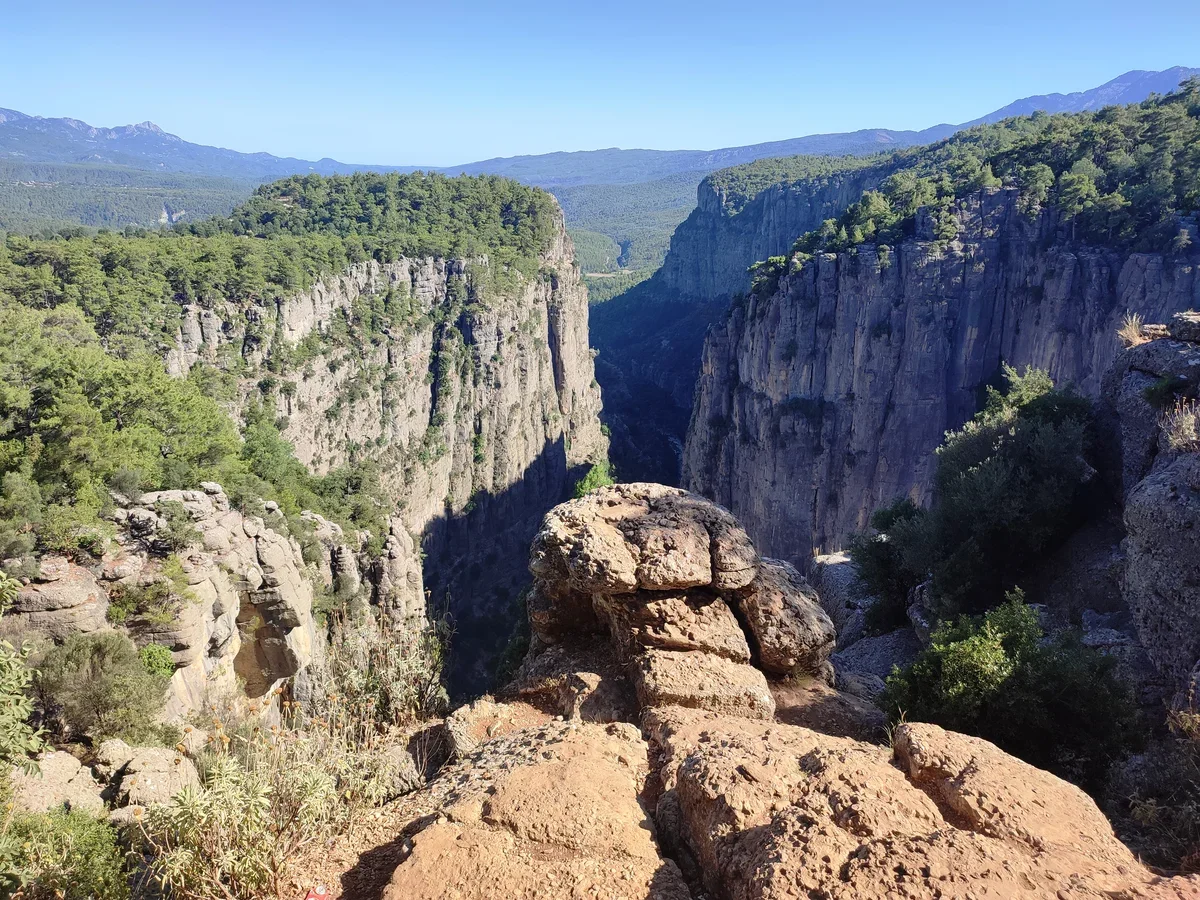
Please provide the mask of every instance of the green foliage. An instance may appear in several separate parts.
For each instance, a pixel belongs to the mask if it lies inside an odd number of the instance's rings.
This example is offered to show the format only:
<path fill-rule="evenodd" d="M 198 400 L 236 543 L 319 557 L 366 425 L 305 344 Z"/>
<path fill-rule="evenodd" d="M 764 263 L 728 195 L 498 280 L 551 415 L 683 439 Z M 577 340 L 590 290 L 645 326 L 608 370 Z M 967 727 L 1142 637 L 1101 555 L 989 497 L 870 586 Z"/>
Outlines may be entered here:
<path fill-rule="evenodd" d="M 1122 249 L 1172 253 L 1184 252 L 1190 239 L 1180 230 L 1179 217 L 1200 209 L 1200 155 L 1194 150 L 1200 140 L 1200 79 L 1193 78 L 1173 94 L 1152 97 L 1139 105 L 1107 107 L 1096 112 L 1054 115 L 1039 114 L 971 128 L 929 147 L 899 154 L 899 167 L 877 191 L 869 191 L 843 214 L 797 240 L 793 252 L 803 259 L 816 252 L 845 250 L 862 243 L 894 244 L 915 234 L 917 210 L 924 208 L 931 217 L 935 240 L 951 239 L 957 231 L 951 204 L 968 193 L 1007 185 L 1020 191 L 1020 207 L 1031 215 L 1048 204 L 1070 223 L 1072 238 Z"/>
<path fill-rule="evenodd" d="M 166 172 L 139 171 L 122 166 L 35 162 L 0 161 L 0 231 L 32 232 L 80 225 L 121 230 L 128 226 L 155 227 L 183 218 L 195 220 L 214 215 L 225 215 L 252 192 L 256 182 L 249 179 Z"/>
<path fill-rule="evenodd" d="M 148 671 L 132 641 L 122 633 L 114 631 L 73 635 L 63 644 L 49 650 L 39 663 L 36 684 L 43 706 L 66 733 L 86 736 L 94 742 L 117 736 L 132 743 L 159 740 L 162 735 L 156 721 L 164 706 L 168 678 Z"/>
<path fill-rule="evenodd" d="M 0 826 L 0 897 L 19 897 L 23 900 L 124 900 L 131 895 L 115 831 L 104 822 L 83 812 L 58 809 L 45 813 L 15 813 L 10 807 Z"/>
<path fill-rule="evenodd" d="M 615 473 L 610 463 L 607 459 L 592 465 L 584 476 L 575 485 L 573 494 L 574 498 L 582 498 L 592 491 L 615 483 Z"/>
<path fill-rule="evenodd" d="M 875 534 L 859 534 L 851 538 L 849 552 L 858 569 L 860 579 L 876 599 L 865 614 L 865 626 L 872 634 L 884 634 L 907 624 L 907 596 L 916 579 L 905 567 L 900 545 L 891 536 L 911 520 L 921 515 L 921 510 L 909 499 L 901 498 L 875 512 L 870 521 Z"/>
<path fill-rule="evenodd" d="M 199 542 L 202 538 L 201 532 L 192 524 L 191 517 L 182 502 L 174 500 L 160 500 L 155 505 L 155 511 L 160 517 L 163 523 L 158 532 L 158 536 L 173 552 L 181 550 L 192 544 Z"/>
<path fill-rule="evenodd" d="M 0 641 L 0 768 L 15 764 L 27 769 L 31 755 L 44 747 L 40 729 L 36 729 L 29 724 L 34 711 L 29 689 L 34 675 L 27 665 L 29 649 L 23 646 L 18 648 L 8 641 Z M 0 571 L 0 619 L 14 601 L 19 587 L 15 580 Z"/>
<path fill-rule="evenodd" d="M 168 679 L 172 676 L 175 670 L 174 656 L 168 646 L 156 643 L 150 643 L 139 650 L 139 658 L 143 666 L 149 674 L 156 677 Z"/>
<path fill-rule="evenodd" d="M 1070 391 L 1055 390 L 1046 373 L 1030 369 L 1023 376 L 1006 366 L 1006 393 L 989 388 L 985 408 L 959 431 L 949 433 L 938 451 L 937 504 L 930 510 L 914 510 L 889 522 L 886 539 L 861 536 L 853 542 L 855 558 L 865 565 L 862 573 L 867 589 L 887 604 L 877 615 L 892 616 L 908 590 L 929 578 L 933 612 L 941 618 L 988 608 L 998 602 L 1020 572 L 1063 539 L 1075 523 L 1084 497 L 1092 415 L 1090 402 Z"/>
<path fill-rule="evenodd" d="M 835 176 L 881 165 L 891 165 L 896 160 L 905 158 L 905 154 L 888 153 L 865 156 L 829 156 L 807 155 L 762 159 L 749 163 L 717 171 L 707 176 L 704 183 L 721 198 L 726 215 L 738 215 L 750 201 L 765 189 L 777 186 L 785 187 L 798 182 L 811 182 L 820 183 Z"/>
<path fill-rule="evenodd" d="M 574 227 L 567 229 L 575 246 L 575 260 L 583 273 L 613 273 L 619 269 L 618 260 L 622 252 L 620 244 L 607 235 Z"/>
<path fill-rule="evenodd" d="M 882 702 L 893 718 L 933 722 L 949 729 L 979 735 L 1023 759 L 1096 791 L 1112 762 L 1134 746 L 1135 715 L 1131 692 L 1115 676 L 1113 659 L 1068 637 L 1046 640 L 1034 609 L 1026 605 L 1019 589 L 981 619 L 963 617 L 952 623 L 944 622 L 933 633 L 930 645 L 909 668 L 890 675 Z"/>
<path fill-rule="evenodd" d="M 645 281 L 653 274 L 653 270 L 647 269 L 624 270 L 613 274 L 584 274 L 583 279 L 588 291 L 589 304 L 600 304 L 627 291 L 631 288 Z"/>
<path fill-rule="evenodd" d="M 1164 375 L 1143 390 L 1143 395 L 1147 403 L 1158 410 L 1166 410 L 1174 406 L 1178 397 L 1186 392 L 1189 387 L 1189 383 L 1187 379 L 1181 376 Z"/>

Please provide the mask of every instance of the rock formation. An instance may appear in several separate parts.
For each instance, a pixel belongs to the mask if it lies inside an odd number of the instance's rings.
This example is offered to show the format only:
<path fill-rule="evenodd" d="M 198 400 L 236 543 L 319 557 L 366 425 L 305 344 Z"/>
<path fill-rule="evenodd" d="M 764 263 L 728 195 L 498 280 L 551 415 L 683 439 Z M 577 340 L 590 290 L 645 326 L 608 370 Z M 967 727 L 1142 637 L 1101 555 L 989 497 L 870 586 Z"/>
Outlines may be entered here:
<path fill-rule="evenodd" d="M 1053 379 L 1094 397 L 1119 347 L 1115 332 L 1128 311 L 1155 322 L 1200 303 L 1197 259 L 1127 254 L 1075 245 L 1065 238 L 1052 211 L 1031 219 L 1017 211 L 1015 190 L 971 194 L 957 204 L 958 235 L 949 243 L 935 243 L 928 218 L 918 217 L 916 238 L 888 251 L 867 244 L 850 253 L 820 255 L 781 280 L 774 294 L 750 297 L 709 333 L 684 457 L 683 485 L 730 507 L 762 550 L 805 566 L 811 554 L 839 549 L 850 534 L 863 528 L 872 510 L 898 496 L 929 500 L 936 449 L 946 430 L 958 427 L 976 411 L 981 388 L 998 376 L 1001 363 L 1046 368 Z"/>
<path fill-rule="evenodd" d="M 730 298 L 749 289 L 748 269 L 754 262 L 787 252 L 797 237 L 840 213 L 890 173 L 891 163 L 883 164 L 808 180 L 770 185 L 749 197 L 731 197 L 710 178 L 697 187 L 698 206 L 675 231 L 663 266 L 648 281 L 591 311 L 593 342 L 600 352 L 596 374 L 604 390 L 606 415 L 614 434 L 613 456 L 620 471 L 639 480 L 653 478 L 678 483 L 680 460 L 707 328 L 724 318 Z"/>
<path fill-rule="evenodd" d="M 126 630 L 139 646 L 156 643 L 170 648 L 176 668 L 171 680 L 165 717 L 179 720 L 214 697 L 269 698 L 277 686 L 306 668 L 316 651 L 317 636 L 312 614 L 313 585 L 298 543 L 269 527 L 262 519 L 233 510 L 220 485 L 206 482 L 201 490 L 153 492 L 115 510 L 116 540 L 107 555 L 87 567 L 60 557 L 42 557 L 39 570 L 20 590 L 15 604 L 0 624 L 6 634 L 60 641 L 75 632 L 85 633 L 113 627 Z M 121 598 L 146 598 L 155 589 L 154 600 L 109 608 Z M 172 577 L 168 562 L 177 561 L 180 570 Z M 182 514 L 183 522 L 168 519 Z"/>
<path fill-rule="evenodd" d="M 1105 379 L 1104 408 L 1114 440 L 1113 468 L 1124 498 L 1125 560 L 1122 594 L 1132 613 L 1143 648 L 1183 703 L 1198 703 L 1193 677 L 1200 669 L 1200 444 L 1196 439 L 1197 408 L 1193 401 L 1200 393 L 1200 314 L 1175 315 L 1161 338 L 1131 347 L 1121 354 Z M 1180 402 L 1180 428 L 1186 431 L 1190 419 L 1191 439 L 1180 432 L 1173 447 L 1168 416 Z"/>
<path fill-rule="evenodd" d="M 482 701 L 451 715 L 459 757 L 427 787 L 405 800 L 396 867 L 383 894 L 387 900 L 508 897 L 750 900 L 754 898 L 1096 898 L 1188 898 L 1200 895 L 1200 879 L 1155 877 L 1120 843 L 1095 805 L 1082 791 L 977 739 L 916 723 L 897 728 L 891 748 L 827 728 L 855 707 L 819 682 L 833 635 L 811 589 L 795 571 L 760 560 L 739 525 L 721 508 L 680 490 L 641 484 L 605 489 L 551 511 L 534 541 L 530 564 L 545 603 L 530 619 L 538 638 L 505 702 Z M 763 642 L 779 641 L 788 661 L 797 635 L 820 633 L 821 648 L 802 654 L 801 672 L 782 680 L 747 663 L 734 627 L 761 662 Z M 587 699 L 623 693 L 640 708 L 640 728 L 620 719 L 620 704 L 587 705 Z M 738 595 L 757 591 L 757 626 L 739 611 Z M 786 698 L 817 697 L 826 710 L 795 708 Z M 597 631 L 608 631 L 609 643 L 595 641 Z"/>
<path fill-rule="evenodd" d="M 400 592 L 388 606 L 411 611 L 417 600 L 412 579 L 423 569 L 424 588 L 455 617 L 457 653 L 451 658 L 454 687 L 477 692 L 487 686 L 494 658 L 508 637 L 513 607 L 528 578 L 518 564 L 543 513 L 563 497 L 588 464 L 606 456 L 607 440 L 599 429 L 600 394 L 588 345 L 587 295 L 574 262 L 574 249 L 561 221 L 535 280 L 501 272 L 511 285 L 476 295 L 476 284 L 487 282 L 488 259 L 401 259 L 385 264 L 367 260 L 279 301 L 250 306 L 187 307 L 167 365 L 179 375 L 198 364 L 228 367 L 231 358 L 246 366 L 238 388 L 238 407 L 265 397 L 273 405 L 299 460 L 322 474 L 353 459 L 377 462 L 396 511 L 378 579 Z M 378 333 L 363 332 L 356 315 L 362 304 L 385 297 L 406 310 Z"/>

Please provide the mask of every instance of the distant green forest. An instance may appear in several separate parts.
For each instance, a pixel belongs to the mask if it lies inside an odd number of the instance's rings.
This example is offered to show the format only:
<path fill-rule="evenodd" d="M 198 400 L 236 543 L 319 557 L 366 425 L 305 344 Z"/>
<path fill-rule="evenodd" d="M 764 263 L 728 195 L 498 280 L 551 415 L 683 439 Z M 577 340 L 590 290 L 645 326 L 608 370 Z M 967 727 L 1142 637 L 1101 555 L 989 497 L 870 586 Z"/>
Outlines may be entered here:
<path fill-rule="evenodd" d="M 574 229 L 605 235 L 620 247 L 618 266 L 625 269 L 658 268 L 663 261 L 673 232 L 696 205 L 696 192 L 703 173 L 685 172 L 655 181 L 635 184 L 591 184 L 556 187 L 550 189 L 562 207 L 568 224 Z M 588 264 L 579 263 L 585 271 L 613 271 L 605 268 L 590 268 L 594 258 L 586 257 Z"/>
<path fill-rule="evenodd" d="M 225 214 L 254 191 L 255 181 L 227 177 L 150 172 L 110 165 L 0 162 L 0 231 L 31 233 L 76 225 L 123 230 L 128 225 L 147 227 L 185 219 L 190 221 Z"/>

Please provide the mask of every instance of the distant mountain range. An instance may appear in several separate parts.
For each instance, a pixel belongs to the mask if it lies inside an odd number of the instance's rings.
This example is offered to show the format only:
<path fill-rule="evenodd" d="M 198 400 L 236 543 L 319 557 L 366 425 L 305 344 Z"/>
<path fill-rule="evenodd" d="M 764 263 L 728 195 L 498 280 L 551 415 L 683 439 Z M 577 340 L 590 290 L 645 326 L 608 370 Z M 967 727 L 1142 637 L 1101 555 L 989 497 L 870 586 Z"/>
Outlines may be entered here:
<path fill-rule="evenodd" d="M 1168 93 L 1200 69 L 1176 67 L 1159 72 L 1132 71 L 1089 91 L 1027 97 L 962 125 L 941 124 L 919 131 L 868 129 L 711 150 L 607 149 L 498 158 L 443 167 L 393 166 L 346 163 L 327 158 L 313 161 L 192 144 L 148 122 L 114 128 L 99 128 L 75 119 L 40 117 L 0 108 L 0 229 L 26 229 L 70 222 L 104 226 L 149 225 L 218 212 L 259 183 L 299 173 L 336 174 L 364 170 L 408 172 L 420 168 L 450 174 L 501 174 L 557 192 L 573 228 L 594 232 L 604 259 L 621 257 L 624 265 L 654 265 L 660 260 L 671 231 L 694 205 L 694 187 L 709 172 L 763 158 L 804 154 L 829 155 L 864 154 L 937 141 L 963 128 L 1037 111 L 1072 112 L 1143 100 L 1152 93 Z"/>

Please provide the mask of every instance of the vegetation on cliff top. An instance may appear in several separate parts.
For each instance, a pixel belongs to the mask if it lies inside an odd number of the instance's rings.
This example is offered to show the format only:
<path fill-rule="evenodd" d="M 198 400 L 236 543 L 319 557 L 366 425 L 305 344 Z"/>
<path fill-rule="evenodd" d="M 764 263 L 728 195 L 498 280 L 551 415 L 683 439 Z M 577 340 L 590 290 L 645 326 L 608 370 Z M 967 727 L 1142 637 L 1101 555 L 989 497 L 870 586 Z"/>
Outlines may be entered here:
<path fill-rule="evenodd" d="M 720 197 L 725 213 L 735 216 L 753 199 L 765 189 L 777 186 L 786 187 L 796 183 L 824 179 L 840 174 L 874 167 L 893 168 L 902 165 L 916 154 L 912 149 L 866 156 L 800 156 L 761 159 L 750 163 L 717 171 L 706 177 L 703 183 Z"/>
<path fill-rule="evenodd" d="M 548 248 L 557 227 L 558 213 L 549 194 L 499 177 L 448 178 L 440 175 L 380 175 L 365 173 L 348 176 L 299 176 L 264 186 L 230 215 L 158 233 L 129 228 L 125 233 L 87 234 L 82 228 L 67 229 L 46 240 L 10 235 L 0 249 L 0 292 L 27 306 L 45 309 L 71 302 L 84 311 L 107 346 L 119 353 L 148 346 L 157 351 L 172 344 L 184 303 L 210 307 L 219 301 L 251 304 L 273 300 L 309 286 L 322 275 L 339 271 L 354 262 L 428 256 L 489 259 L 476 280 L 481 291 L 520 272 L 529 278 L 538 272 L 539 254 Z"/>
<path fill-rule="evenodd" d="M 1031 214 L 1049 206 L 1058 212 L 1072 239 L 1123 250 L 1175 253 L 1188 249 L 1193 240 L 1179 219 L 1200 211 L 1200 79 L 1191 78 L 1179 91 L 1129 106 L 1110 106 L 1095 112 L 1049 115 L 1042 113 L 969 129 L 928 147 L 895 155 L 896 171 L 875 191 L 870 191 L 838 217 L 797 239 L 791 257 L 774 257 L 753 267 L 756 291 L 772 290 L 791 263 L 802 263 L 815 253 L 844 251 L 864 243 L 891 245 L 916 235 L 919 210 L 929 215 L 935 240 L 951 240 L 959 231 L 953 203 L 967 194 L 984 189 L 1005 187 L 1018 190 L 1020 210 Z"/>

